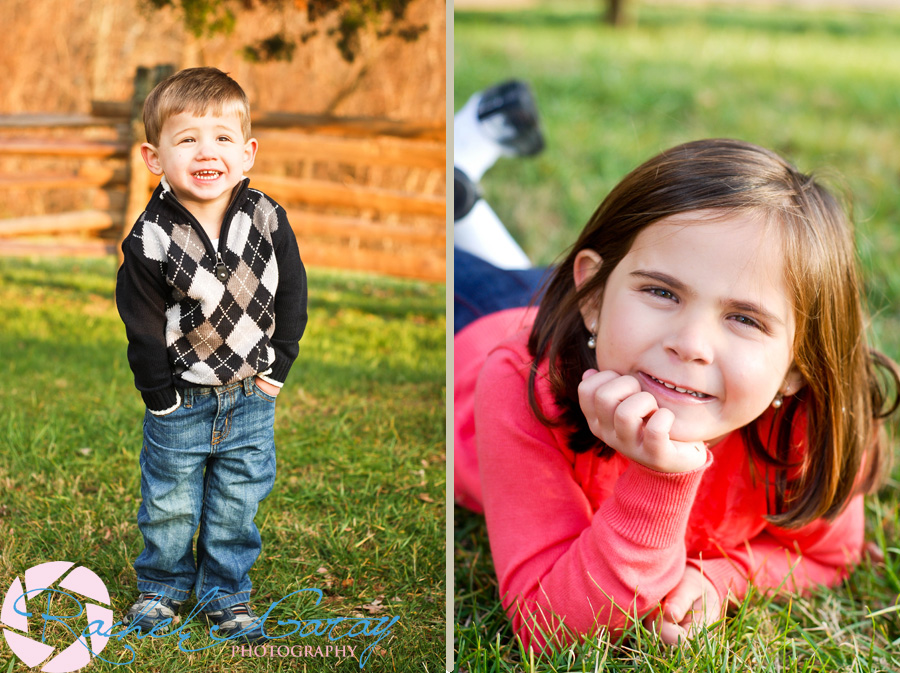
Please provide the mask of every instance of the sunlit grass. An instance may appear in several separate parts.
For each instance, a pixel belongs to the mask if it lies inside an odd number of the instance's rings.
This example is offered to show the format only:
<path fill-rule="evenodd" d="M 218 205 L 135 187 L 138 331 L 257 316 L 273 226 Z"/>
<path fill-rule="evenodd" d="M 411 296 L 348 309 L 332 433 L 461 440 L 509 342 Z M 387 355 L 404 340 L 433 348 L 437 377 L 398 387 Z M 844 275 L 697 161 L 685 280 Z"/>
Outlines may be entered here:
<path fill-rule="evenodd" d="M 277 618 L 400 617 L 388 636 L 373 648 L 366 671 L 442 670 L 444 665 L 445 491 L 445 332 L 444 287 L 438 285 L 311 269 L 310 274 L 310 323 L 284 391 L 279 395 L 276 422 L 278 469 L 275 491 L 262 504 L 257 520 L 263 536 L 263 553 L 250 575 L 254 583 L 253 604 L 259 614 L 283 596 L 305 587 L 325 592 L 317 607 L 307 594 L 291 599 L 272 614 Z M 0 587 L 4 593 L 12 580 L 34 564 L 63 559 L 94 569 L 108 586 L 117 620 L 137 595 L 132 562 L 143 546 L 135 520 L 139 500 L 139 460 L 143 407 L 125 357 L 125 334 L 113 302 L 115 268 L 113 260 L 45 261 L 0 258 L 0 369 L 4 383 L 0 388 Z M 136 648 L 135 662 L 121 666 L 94 662 L 92 670 L 139 671 L 214 671 L 359 670 L 359 652 L 375 639 L 359 637 L 339 643 L 357 646 L 355 659 L 240 658 L 227 646 L 215 645 L 198 621 L 192 642 L 213 647 L 190 655 L 178 651 L 177 638 L 113 641 L 102 654 L 113 662 L 130 659 L 125 643 Z M 4 645 L 0 650 L 0 671 L 28 670 Z M 335 645 L 325 637 L 274 641 L 272 645 Z"/>

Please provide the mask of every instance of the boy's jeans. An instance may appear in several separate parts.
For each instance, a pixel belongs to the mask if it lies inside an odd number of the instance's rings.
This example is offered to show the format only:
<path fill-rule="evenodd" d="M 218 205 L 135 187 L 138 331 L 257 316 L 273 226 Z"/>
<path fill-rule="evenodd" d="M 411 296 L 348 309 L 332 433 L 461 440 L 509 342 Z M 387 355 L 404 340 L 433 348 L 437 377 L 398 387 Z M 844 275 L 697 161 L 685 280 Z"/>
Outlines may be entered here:
<path fill-rule="evenodd" d="M 142 503 L 138 512 L 138 524 L 146 546 L 135 562 L 138 591 L 157 593 L 183 602 L 194 588 L 198 599 L 206 597 L 209 602 L 203 609 L 214 612 L 249 600 L 251 585 L 248 573 L 261 552 L 261 536 L 253 521 L 260 502 L 272 491 L 275 475 L 274 415 L 276 400 L 259 389 L 251 378 L 227 386 L 182 389 L 182 406 L 164 417 L 145 413 L 143 447 L 140 458 Z M 196 566 L 191 541 L 199 526 Z"/>

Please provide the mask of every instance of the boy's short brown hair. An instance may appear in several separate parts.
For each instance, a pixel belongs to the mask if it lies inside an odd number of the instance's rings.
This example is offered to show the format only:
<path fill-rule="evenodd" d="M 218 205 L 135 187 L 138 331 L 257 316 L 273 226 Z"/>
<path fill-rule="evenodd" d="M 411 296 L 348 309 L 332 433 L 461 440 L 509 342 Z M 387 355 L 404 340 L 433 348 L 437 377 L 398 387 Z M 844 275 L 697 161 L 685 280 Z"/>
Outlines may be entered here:
<path fill-rule="evenodd" d="M 155 87 L 146 99 L 143 110 L 143 119 L 147 140 L 152 145 L 158 145 L 163 124 L 171 116 L 187 111 L 200 116 L 210 114 L 214 115 L 237 114 L 241 122 L 242 131 L 245 141 L 250 138 L 251 131 L 249 99 L 239 84 L 219 69 L 210 67 L 199 67 L 182 70 L 167 78 Z"/>

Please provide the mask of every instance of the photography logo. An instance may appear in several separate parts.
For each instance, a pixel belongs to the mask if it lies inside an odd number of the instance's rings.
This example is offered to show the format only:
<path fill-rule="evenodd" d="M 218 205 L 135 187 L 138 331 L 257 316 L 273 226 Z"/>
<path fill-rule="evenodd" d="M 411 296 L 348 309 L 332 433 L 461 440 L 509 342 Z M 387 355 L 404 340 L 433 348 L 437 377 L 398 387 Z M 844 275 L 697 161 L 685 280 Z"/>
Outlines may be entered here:
<path fill-rule="evenodd" d="M 110 605 L 108 590 L 102 580 L 92 571 L 82 566 L 70 571 L 74 563 L 55 560 L 26 569 L 24 589 L 19 577 L 15 578 L 6 592 L 0 612 L 4 638 L 15 655 L 29 667 L 45 664 L 40 670 L 45 673 L 70 673 L 87 665 L 95 654 L 100 654 L 110 637 L 93 634 L 94 631 L 109 631 L 113 620 L 113 610 L 96 604 Z M 45 632 L 49 625 L 53 626 L 58 640 L 60 634 L 69 634 L 69 644 L 64 647 L 56 647 L 45 642 Z M 63 614 L 53 614 L 52 607 L 55 602 Z M 88 627 L 100 621 L 106 628 Z M 82 633 L 89 633 L 89 645 Z M 33 631 L 29 633 L 29 615 Z"/>

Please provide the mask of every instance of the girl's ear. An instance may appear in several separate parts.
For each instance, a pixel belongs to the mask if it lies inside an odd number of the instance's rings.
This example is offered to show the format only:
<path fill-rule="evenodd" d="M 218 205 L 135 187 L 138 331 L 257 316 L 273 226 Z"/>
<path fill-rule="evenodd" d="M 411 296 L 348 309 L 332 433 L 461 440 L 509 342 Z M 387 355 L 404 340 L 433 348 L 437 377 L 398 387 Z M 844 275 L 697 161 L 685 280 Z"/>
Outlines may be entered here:
<path fill-rule="evenodd" d="M 781 389 L 781 393 L 785 396 L 789 396 L 798 393 L 806 384 L 806 380 L 794 364 L 792 364 L 785 378 L 784 384 Z"/>
<path fill-rule="evenodd" d="M 578 252 L 574 261 L 573 272 L 575 287 L 579 289 L 594 276 L 601 266 L 602 260 L 599 254 L 590 249 L 583 249 Z M 599 311 L 599 307 L 595 301 L 582 303 L 580 309 L 585 325 L 589 332 L 595 331 Z"/>
<path fill-rule="evenodd" d="M 140 146 L 141 155 L 148 169 L 155 175 L 162 175 L 163 171 L 161 165 L 157 148 L 153 145 L 145 142 Z"/>

